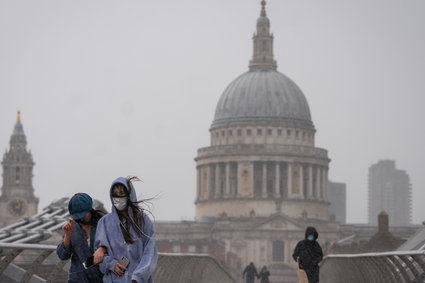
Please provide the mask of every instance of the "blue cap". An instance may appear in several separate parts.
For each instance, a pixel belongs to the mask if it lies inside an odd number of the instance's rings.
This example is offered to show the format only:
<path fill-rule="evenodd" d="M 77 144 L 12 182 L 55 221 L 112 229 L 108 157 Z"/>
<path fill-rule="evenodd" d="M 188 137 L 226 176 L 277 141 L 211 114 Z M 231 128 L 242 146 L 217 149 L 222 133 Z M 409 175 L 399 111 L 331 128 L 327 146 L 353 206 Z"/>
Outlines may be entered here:
<path fill-rule="evenodd" d="M 91 197 L 87 194 L 83 193 L 76 193 L 70 200 L 68 204 L 68 209 L 71 216 L 74 220 L 83 218 L 87 212 L 91 211 L 93 202 Z"/>

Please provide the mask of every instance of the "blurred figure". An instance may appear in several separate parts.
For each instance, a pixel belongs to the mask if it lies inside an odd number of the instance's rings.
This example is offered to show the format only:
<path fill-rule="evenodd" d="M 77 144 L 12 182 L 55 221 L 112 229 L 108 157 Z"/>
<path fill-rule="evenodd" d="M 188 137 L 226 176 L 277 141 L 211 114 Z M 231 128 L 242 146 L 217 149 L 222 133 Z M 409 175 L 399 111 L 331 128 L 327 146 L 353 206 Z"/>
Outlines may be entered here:
<path fill-rule="evenodd" d="M 109 190 L 109 194 L 112 202 L 112 211 L 101 219 L 98 225 L 95 246 L 102 246 L 106 248 L 107 252 L 102 263 L 100 265 L 100 270 L 104 273 L 103 282 L 144 283 L 153 283 L 152 275 L 156 267 L 158 258 L 155 240 L 155 235 L 154 226 L 147 214 L 138 204 L 144 201 L 137 201 L 136 193 L 131 181 L 140 180 L 136 177 L 118 177 L 112 184 Z"/>
<path fill-rule="evenodd" d="M 256 278 L 258 275 L 257 270 L 253 262 L 249 262 L 251 263 L 247 266 L 246 267 L 243 272 L 242 276 L 245 280 L 245 275 L 246 277 L 246 283 L 254 283 Z"/>
<path fill-rule="evenodd" d="M 92 208 L 93 203 L 92 199 L 88 194 L 82 193 L 76 193 L 70 200 L 68 204 L 68 209 L 71 217 L 67 221 L 62 227 L 64 234 L 62 241 L 57 247 L 56 253 L 61 260 L 66 260 L 71 258 L 71 264 L 68 279 L 68 283 L 93 283 L 102 282 L 102 274 L 99 269 L 98 265 L 94 265 L 95 258 L 99 262 L 103 260 L 105 249 L 101 246 L 94 252 L 94 242 L 96 234 L 96 229 L 98 222 L 104 214 L 100 211 L 97 211 Z"/>
<path fill-rule="evenodd" d="M 266 266 L 263 266 L 258 275 L 258 279 L 260 280 L 260 283 L 270 283 L 269 279 L 270 273 L 268 270 Z"/>
<path fill-rule="evenodd" d="M 293 259 L 298 262 L 299 268 L 305 271 L 308 277 L 309 283 L 315 283 L 319 282 L 319 267 L 318 263 L 322 260 L 323 256 L 322 248 L 317 241 L 318 233 L 314 227 L 307 227 L 305 234 L 305 239 L 298 242 L 293 253 Z"/>

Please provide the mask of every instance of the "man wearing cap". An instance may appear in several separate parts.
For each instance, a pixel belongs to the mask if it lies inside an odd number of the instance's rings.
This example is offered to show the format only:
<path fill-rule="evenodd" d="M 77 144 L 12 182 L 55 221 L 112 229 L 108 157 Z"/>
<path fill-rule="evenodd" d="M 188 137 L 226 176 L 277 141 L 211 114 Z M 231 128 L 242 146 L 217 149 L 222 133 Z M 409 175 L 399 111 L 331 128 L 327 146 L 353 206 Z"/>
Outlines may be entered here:
<path fill-rule="evenodd" d="M 101 262 L 106 251 L 104 247 L 100 247 L 94 252 L 94 242 L 97 224 L 103 213 L 92 208 L 93 203 L 92 199 L 88 194 L 82 193 L 77 193 L 69 200 L 68 207 L 70 217 L 62 227 L 64 234 L 63 238 L 56 251 L 58 256 L 61 260 L 66 260 L 71 259 L 71 264 L 69 272 L 68 281 L 70 283 L 78 282 L 79 283 L 91 283 L 102 282 L 102 274 L 99 270 L 98 265 L 93 264 Z"/>

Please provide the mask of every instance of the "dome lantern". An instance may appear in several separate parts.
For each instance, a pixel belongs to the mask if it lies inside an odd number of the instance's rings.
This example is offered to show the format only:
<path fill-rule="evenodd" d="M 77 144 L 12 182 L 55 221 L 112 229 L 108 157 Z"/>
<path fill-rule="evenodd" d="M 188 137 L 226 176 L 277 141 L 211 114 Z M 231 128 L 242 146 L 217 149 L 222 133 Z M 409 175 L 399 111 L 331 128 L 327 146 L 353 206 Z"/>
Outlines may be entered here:
<path fill-rule="evenodd" d="M 270 22 L 266 14 L 265 6 L 267 4 L 264 0 L 261 2 L 262 8 L 260 17 L 257 21 L 257 30 L 253 37 L 253 57 L 249 65 L 250 70 L 277 70 L 277 64 L 273 57 L 273 36 L 270 32 Z"/>

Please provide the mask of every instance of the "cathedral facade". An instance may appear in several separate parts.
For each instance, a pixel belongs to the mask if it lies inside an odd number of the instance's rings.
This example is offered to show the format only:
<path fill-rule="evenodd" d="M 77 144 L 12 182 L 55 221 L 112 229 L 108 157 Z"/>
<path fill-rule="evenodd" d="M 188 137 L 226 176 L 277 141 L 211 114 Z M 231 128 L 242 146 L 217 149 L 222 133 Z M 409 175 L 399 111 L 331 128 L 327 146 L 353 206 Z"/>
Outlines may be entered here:
<path fill-rule="evenodd" d="M 311 218 L 325 220 L 329 219 L 327 196 L 328 170 L 329 159 L 326 150 L 315 147 L 315 128 L 312 122 L 308 103 L 300 88 L 288 77 L 277 71 L 277 65 L 273 57 L 273 37 L 270 32 L 270 23 L 263 3 L 261 15 L 257 22 L 257 30 L 253 37 L 254 54 L 249 66 L 249 71 L 236 78 L 225 90 L 218 102 L 210 131 L 211 135 L 211 146 L 199 149 L 196 159 L 198 180 L 197 185 L 196 214 L 197 219 L 216 217 L 222 214 L 232 217 L 245 217 L 253 213 L 258 216 L 268 216 L 280 210 L 290 217 L 299 217 L 304 214 Z"/>
<path fill-rule="evenodd" d="M 37 214 L 38 206 L 38 199 L 34 194 L 33 183 L 32 185 L 34 161 L 31 152 L 27 148 L 27 142 L 20 116 L 20 112 L 18 110 L 17 119 L 10 140 L 10 147 L 4 154 L 2 162 L 3 172 L 3 184 L 1 188 L 0 205 L 0 228 L 16 222 L 19 219 L 28 216 L 32 216 Z"/>
<path fill-rule="evenodd" d="M 196 220 L 181 222 L 157 222 L 158 247 L 161 252 L 207 253 L 216 257 L 234 273 L 235 277 L 240 279 L 244 267 L 252 261 L 260 268 L 266 264 L 272 275 L 272 282 L 295 282 L 294 262 L 291 255 L 297 242 L 303 238 L 306 226 L 315 226 L 319 232 L 319 242 L 325 250 L 338 239 L 339 226 L 329 214 L 328 189 L 328 167 L 330 160 L 326 150 L 315 147 L 315 130 L 307 100 L 299 87 L 289 78 L 278 71 L 273 52 L 273 36 L 270 31 L 270 21 L 266 14 L 265 1 L 261 1 L 262 7 L 253 38 L 254 52 L 247 72 L 238 77 L 229 84 L 218 101 L 210 130 L 210 146 L 199 149 L 195 159 L 197 174 L 196 201 Z"/>

